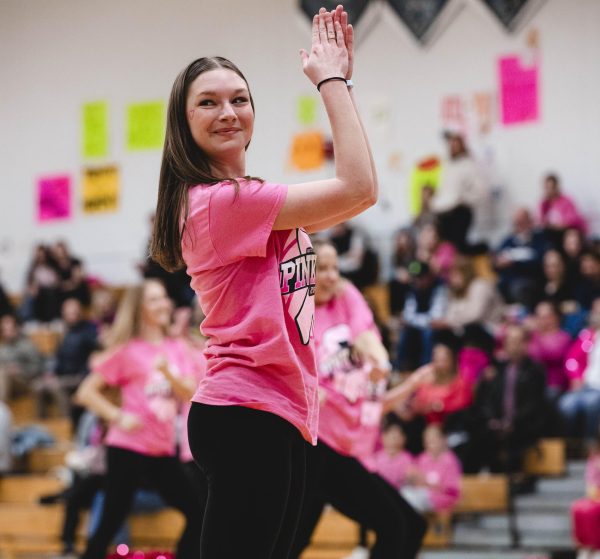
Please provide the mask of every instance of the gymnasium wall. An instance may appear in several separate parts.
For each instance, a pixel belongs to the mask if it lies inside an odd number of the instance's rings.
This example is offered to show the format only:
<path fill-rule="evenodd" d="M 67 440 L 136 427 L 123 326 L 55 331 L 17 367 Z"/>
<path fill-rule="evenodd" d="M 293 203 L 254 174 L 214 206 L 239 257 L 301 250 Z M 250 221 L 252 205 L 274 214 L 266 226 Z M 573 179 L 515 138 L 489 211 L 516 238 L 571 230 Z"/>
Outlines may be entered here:
<path fill-rule="evenodd" d="M 89 273 L 119 284 L 136 280 L 135 262 L 141 258 L 148 232 L 147 219 L 155 204 L 161 150 L 129 152 L 125 144 L 125 111 L 128 103 L 166 99 L 176 73 L 198 55 L 219 54 L 233 59 L 247 75 L 256 102 L 257 120 L 246 171 L 277 182 L 297 182 L 329 175 L 332 171 L 330 163 L 317 172 L 301 173 L 291 170 L 288 156 L 293 135 L 305 129 L 297 117 L 298 96 L 314 92 L 300 68 L 298 48 L 309 46 L 310 24 L 297 12 L 295 0 L 219 0 L 153 0 L 0 0 L 0 266 L 2 282 L 13 292 L 21 289 L 33 243 L 66 238 L 76 254 L 84 256 Z M 486 134 L 469 133 L 474 152 L 485 160 L 494 184 L 499 224 L 506 228 L 508 212 L 518 204 L 535 204 L 540 194 L 540 178 L 547 169 L 561 174 L 566 192 L 571 193 L 591 221 L 595 232 L 600 234 L 600 92 L 600 0 L 547 0 L 519 32 L 509 35 L 478 0 L 463 0 L 452 21 L 426 49 L 420 47 L 386 6 L 371 13 L 359 31 L 355 78 L 355 90 L 373 146 L 380 177 L 381 203 L 359 218 L 387 253 L 391 231 L 407 220 L 407 182 L 415 161 L 430 154 L 443 154 L 441 105 L 445 96 L 458 95 L 468 104 L 477 93 L 497 93 L 497 58 L 515 54 L 531 59 L 533 53 L 526 43 L 532 28 L 538 31 L 541 86 L 539 122 L 504 127 L 496 120 Z M 80 208 L 79 183 L 85 161 L 81 154 L 81 104 L 96 100 L 108 101 L 110 128 L 110 156 L 98 162 L 119 165 L 122 186 L 119 210 L 113 214 L 85 215 Z M 39 224 L 36 218 L 36 179 L 41 176 L 66 173 L 74 177 L 73 217 L 67 221 Z M 326 131 L 326 120 L 321 108 L 316 125 Z"/>

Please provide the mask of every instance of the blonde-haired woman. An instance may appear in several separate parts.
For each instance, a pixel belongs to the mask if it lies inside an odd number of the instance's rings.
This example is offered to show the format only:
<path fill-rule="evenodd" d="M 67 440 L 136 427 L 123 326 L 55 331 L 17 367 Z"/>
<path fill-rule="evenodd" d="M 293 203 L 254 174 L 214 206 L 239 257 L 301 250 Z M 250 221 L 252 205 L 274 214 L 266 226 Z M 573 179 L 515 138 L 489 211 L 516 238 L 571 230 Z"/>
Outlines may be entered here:
<path fill-rule="evenodd" d="M 142 285 L 132 288 L 123 297 L 112 329 L 107 339 L 107 351 L 93 362 L 92 371 L 79 387 L 75 399 L 110 424 L 106 438 L 108 466 L 105 503 L 101 521 L 94 535 L 89 539 L 83 559 L 100 559 L 105 557 L 107 547 L 130 509 L 134 493 L 143 478 L 150 481 L 168 505 L 180 510 L 186 517 L 187 522 L 177 546 L 176 557 L 180 559 L 199 557 L 199 530 L 203 508 L 189 483 L 176 454 L 175 426 L 180 400 L 187 400 L 195 389 L 194 368 L 198 366 L 184 342 L 166 336 L 173 307 L 163 285 L 158 280 L 146 280 Z M 103 389 L 109 386 L 118 387 L 121 393 L 122 404 L 118 407 L 103 395 Z"/>

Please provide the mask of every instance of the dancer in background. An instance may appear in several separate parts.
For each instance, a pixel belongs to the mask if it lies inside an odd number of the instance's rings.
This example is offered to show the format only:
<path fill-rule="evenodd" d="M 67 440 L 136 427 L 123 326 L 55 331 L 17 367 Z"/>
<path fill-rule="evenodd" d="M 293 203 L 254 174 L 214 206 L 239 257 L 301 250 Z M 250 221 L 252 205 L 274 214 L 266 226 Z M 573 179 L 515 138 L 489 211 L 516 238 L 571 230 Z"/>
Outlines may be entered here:
<path fill-rule="evenodd" d="M 311 51 L 301 51 L 303 71 L 321 94 L 331 124 L 335 156 L 335 178 L 290 186 L 277 184 L 248 176 L 245 153 L 251 141 L 254 123 L 254 108 L 249 86 L 241 71 L 230 61 L 221 57 L 201 58 L 188 65 L 175 80 L 170 98 L 151 256 L 166 269 L 173 270 L 185 265 L 206 317 L 201 328 L 207 337 L 207 372 L 194 397 L 188 423 L 191 451 L 208 479 L 209 495 L 202 531 L 201 552 L 203 559 L 237 559 L 241 557 L 287 559 L 293 541 L 304 494 L 306 441 L 316 443 L 318 416 L 317 380 L 312 339 L 314 326 L 315 257 L 307 232 L 325 229 L 359 214 L 377 200 L 377 187 L 371 154 L 351 93 L 353 34 L 341 5 L 332 14 L 323 9 L 313 19 Z"/>
<path fill-rule="evenodd" d="M 172 305 L 162 284 L 156 280 L 145 280 L 143 284 L 128 291 L 120 304 L 108 342 L 108 351 L 92 365 L 92 371 L 81 384 L 76 394 L 76 401 L 110 424 L 106 438 L 107 454 L 107 477 L 105 503 L 99 526 L 88 542 L 82 559 L 104 559 L 108 545 L 130 510 L 134 494 L 143 477 L 149 480 L 167 504 L 181 511 L 186 516 L 186 525 L 177 545 L 176 555 L 177 559 L 197 559 L 199 553 L 200 530 L 203 504 L 197 498 L 176 454 L 175 424 L 180 400 L 186 400 L 196 384 L 192 371 L 196 365 L 186 344 L 166 336 L 172 310 Z M 122 403 L 120 408 L 101 394 L 106 386 L 120 387 Z"/>
<path fill-rule="evenodd" d="M 315 244 L 317 263 L 315 341 L 320 378 L 321 402 L 318 445 L 309 450 L 307 498 L 300 524 L 294 557 L 299 557 L 304 548 L 308 546 L 325 504 L 329 503 L 343 514 L 360 523 L 362 527 L 374 530 L 377 539 L 370 556 L 375 559 L 413 558 L 417 555 L 426 526 L 425 522 L 398 493 L 396 488 L 376 474 L 375 448 L 383 415 L 407 397 L 424 378 L 424 374 L 416 374 L 395 389 L 386 391 L 389 362 L 387 353 L 380 340 L 372 314 L 360 292 L 339 274 L 337 251 L 331 243 L 319 242 Z M 352 559 L 369 556 L 365 541 L 352 553 Z"/>

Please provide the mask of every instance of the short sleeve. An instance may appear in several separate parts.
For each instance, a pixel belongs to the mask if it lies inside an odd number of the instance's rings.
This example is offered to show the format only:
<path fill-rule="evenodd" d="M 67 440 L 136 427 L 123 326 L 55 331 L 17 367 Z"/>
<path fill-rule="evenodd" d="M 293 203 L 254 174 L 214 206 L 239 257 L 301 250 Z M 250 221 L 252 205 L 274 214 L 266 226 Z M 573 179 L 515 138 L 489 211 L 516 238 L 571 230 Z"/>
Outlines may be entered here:
<path fill-rule="evenodd" d="M 241 181 L 238 190 L 234 183 L 224 182 L 211 189 L 209 204 L 209 232 L 213 247 L 223 265 L 246 257 L 265 257 L 267 242 L 278 214 L 285 201 L 287 193 L 287 186 L 250 180 L 252 181 Z"/>
<path fill-rule="evenodd" d="M 185 377 L 191 376 L 198 381 L 204 376 L 206 369 L 206 361 L 202 352 L 189 346 L 184 342 L 180 340 L 175 340 L 178 361 L 177 364 L 180 370 L 181 374 Z"/>
<path fill-rule="evenodd" d="M 353 337 L 357 336 L 363 332 L 371 330 L 379 336 L 379 332 L 375 324 L 373 314 L 361 293 L 353 284 L 347 282 L 342 293 L 348 321 Z"/>
<path fill-rule="evenodd" d="M 127 353 L 126 346 L 121 346 L 111 353 L 105 358 L 98 361 L 93 367 L 93 372 L 100 374 L 102 376 L 106 383 L 112 386 L 119 386 L 125 383 L 126 379 L 127 363 Z"/>

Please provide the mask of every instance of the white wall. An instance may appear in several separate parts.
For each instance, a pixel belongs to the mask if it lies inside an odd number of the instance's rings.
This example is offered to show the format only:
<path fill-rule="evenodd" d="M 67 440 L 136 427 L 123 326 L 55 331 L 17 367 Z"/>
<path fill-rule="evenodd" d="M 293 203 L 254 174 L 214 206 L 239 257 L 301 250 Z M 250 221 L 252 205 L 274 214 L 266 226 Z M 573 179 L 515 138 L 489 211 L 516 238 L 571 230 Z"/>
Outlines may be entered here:
<path fill-rule="evenodd" d="M 135 280 L 133 262 L 139 258 L 147 235 L 146 220 L 155 203 L 160 152 L 128 153 L 123 145 L 126 103 L 167 97 L 176 72 L 199 55 L 220 54 L 236 61 L 249 78 L 257 106 L 255 136 L 249 154 L 248 172 L 276 181 L 299 181 L 329 173 L 330 168 L 307 176 L 291 172 L 287 164 L 291 135 L 301 129 L 295 114 L 297 96 L 314 91 L 300 70 L 298 49 L 309 44 L 309 25 L 298 15 L 295 0 L 176 0 L 162 1 L 140 0 L 0 0 L 0 267 L 3 281 L 10 290 L 20 290 L 33 242 L 67 238 L 77 254 L 84 256 L 90 272 L 119 283 Z M 600 232 L 600 190 L 597 184 L 600 171 L 600 0 L 548 0 L 521 32 L 509 36 L 477 0 L 464 0 L 464 7 L 449 26 L 428 49 L 420 49 L 385 7 L 358 49 L 355 75 L 356 91 L 373 144 L 385 201 L 361 218 L 385 249 L 391 230 L 407 219 L 405 185 L 414 160 L 443 149 L 439 136 L 441 99 L 448 94 L 470 95 L 478 91 L 496 91 L 496 57 L 525 51 L 525 37 L 531 26 L 539 29 L 542 61 L 541 122 L 508 128 L 497 125 L 487 138 L 472 138 L 474 150 L 493 153 L 497 175 L 504 188 L 503 212 L 518 203 L 534 205 L 539 195 L 541 174 L 550 169 L 558 171 L 565 185 Z M 72 221 L 38 226 L 35 219 L 35 179 L 41 175 L 68 171 L 77 179 L 84 164 L 80 154 L 80 112 L 83 101 L 108 100 L 110 108 L 111 145 L 109 162 L 118 163 L 122 172 L 122 198 L 119 213 L 88 217 L 77 208 Z M 387 164 L 391 153 L 401 153 L 401 166 L 394 169 Z M 385 125 L 374 114 L 383 109 L 390 113 Z"/>

